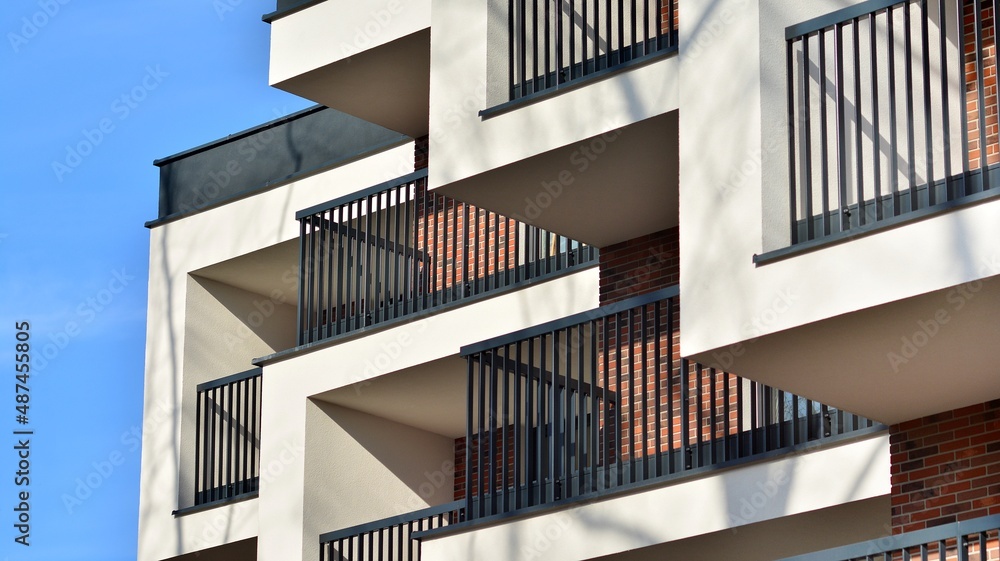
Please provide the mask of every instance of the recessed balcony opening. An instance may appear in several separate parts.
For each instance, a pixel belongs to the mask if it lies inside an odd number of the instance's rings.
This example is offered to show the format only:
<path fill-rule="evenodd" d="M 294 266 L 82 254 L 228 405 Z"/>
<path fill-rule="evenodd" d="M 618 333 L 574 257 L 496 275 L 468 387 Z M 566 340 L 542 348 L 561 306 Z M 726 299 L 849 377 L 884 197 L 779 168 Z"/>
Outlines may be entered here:
<path fill-rule="evenodd" d="M 596 265 L 597 248 L 426 190 L 426 170 L 297 213 L 301 228 L 298 345 L 303 345 L 358 331 L 380 324 L 424 315 L 436 310 Z"/>
<path fill-rule="evenodd" d="M 557 504 L 657 480 L 667 479 L 814 441 L 874 427 L 873 421 L 682 358 L 678 346 L 680 310 L 677 286 L 611 304 L 602 308 L 462 349 L 469 362 L 466 463 L 469 472 L 463 492 L 468 519 L 496 516 L 544 504 Z"/>
<path fill-rule="evenodd" d="M 677 52 L 678 0 L 644 0 L 637 2 L 590 0 L 523 0 L 508 2 L 493 0 L 490 4 L 491 28 L 503 28 L 507 33 L 494 35 L 490 43 L 491 75 L 496 76 L 489 88 L 488 104 L 494 106 L 509 102 L 530 99 L 626 68 L 652 60 L 654 55 Z"/>
<path fill-rule="evenodd" d="M 293 347 L 295 318 L 294 298 L 295 246 L 282 244 L 200 270 L 189 275 L 185 309 L 183 407 L 180 460 L 180 481 L 178 503 L 181 513 L 191 508 L 220 503 L 255 494 L 258 486 L 259 450 L 262 381 L 259 369 L 253 369 L 252 359 Z M 282 292 L 283 277 L 292 279 L 292 292 Z"/>
<path fill-rule="evenodd" d="M 464 434 L 464 360 L 452 357 L 366 380 L 318 395 L 310 402 L 307 420 L 306 487 L 325 491 L 306 496 L 307 519 L 316 520 L 321 559 L 360 559 L 381 551 L 381 559 L 415 559 L 420 546 L 409 539 L 413 533 L 457 522 L 460 505 L 453 502 L 456 482 L 455 440 Z"/>
<path fill-rule="evenodd" d="M 866 2 L 786 29 L 789 171 L 790 245 L 806 247 L 856 236 L 883 227 L 991 198 L 1000 193 L 1000 147 L 998 143 L 995 41 L 995 22 L 990 5 L 966 0 L 957 2 L 901 0 L 896 2 Z"/>
<path fill-rule="evenodd" d="M 871 420 L 681 358 L 678 345 L 679 305 L 677 286 L 632 298 L 463 348 L 464 361 L 451 358 L 359 383 L 318 396 L 327 402 L 348 405 L 367 415 L 446 437 L 453 453 L 454 502 L 443 502 L 321 534 L 321 559 L 351 558 L 361 551 L 381 559 L 402 550 L 401 559 L 419 559 L 419 548 L 410 537 L 416 532 L 438 531 L 444 526 L 499 522 L 503 517 L 526 514 L 657 485 L 665 485 L 715 469 L 792 452 L 807 443 L 837 442 L 883 429 Z"/>

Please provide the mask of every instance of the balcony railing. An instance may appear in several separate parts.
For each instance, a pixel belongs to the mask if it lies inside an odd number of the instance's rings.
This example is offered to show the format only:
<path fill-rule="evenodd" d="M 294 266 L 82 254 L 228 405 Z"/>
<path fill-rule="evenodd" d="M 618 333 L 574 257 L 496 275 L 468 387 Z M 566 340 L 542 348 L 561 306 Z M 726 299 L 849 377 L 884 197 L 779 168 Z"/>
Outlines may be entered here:
<path fill-rule="evenodd" d="M 677 0 L 602 0 L 509 0 L 508 5 L 508 66 L 511 100 L 563 86 L 576 80 L 641 61 L 653 54 L 677 49 Z"/>
<path fill-rule="evenodd" d="M 259 480 L 259 439 L 261 423 L 260 415 L 262 376 L 260 367 L 203 384 L 197 385 L 195 447 L 195 506 L 229 499 L 258 491 Z"/>
<path fill-rule="evenodd" d="M 443 527 L 463 520 L 462 502 L 455 502 L 340 530 L 320 535 L 320 561 L 342 561 L 366 559 L 370 561 L 416 561 L 420 559 L 420 542 L 411 538 L 414 533 Z"/>
<path fill-rule="evenodd" d="M 871 0 L 786 29 L 789 130 L 791 244 L 855 235 L 879 225 L 917 217 L 995 195 L 1000 184 L 1000 150 L 996 125 L 997 107 L 995 43 L 995 21 L 990 3 L 977 0 Z"/>
<path fill-rule="evenodd" d="M 427 192 L 425 170 L 297 213 L 300 229 L 299 346 L 466 300 L 473 297 L 561 274 L 596 264 L 598 250 L 581 243 L 435 193 Z"/>
<path fill-rule="evenodd" d="M 1000 514 L 986 517 L 948 524 L 912 532 L 887 536 L 865 542 L 789 558 L 782 561 L 952 561 L 992 561 L 1000 558 Z"/>
<path fill-rule="evenodd" d="M 872 421 L 681 358 L 678 350 L 679 302 L 675 286 L 461 349 L 468 360 L 468 385 L 465 495 L 467 518 L 475 519 L 590 495 L 679 474 L 873 426 Z"/>

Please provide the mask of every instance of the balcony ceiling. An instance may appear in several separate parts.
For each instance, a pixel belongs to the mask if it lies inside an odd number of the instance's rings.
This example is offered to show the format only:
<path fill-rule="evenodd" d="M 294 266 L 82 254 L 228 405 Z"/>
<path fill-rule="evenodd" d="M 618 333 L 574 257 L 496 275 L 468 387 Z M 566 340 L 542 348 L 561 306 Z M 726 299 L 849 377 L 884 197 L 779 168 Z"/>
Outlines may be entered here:
<path fill-rule="evenodd" d="M 678 222 L 678 145 L 677 112 L 671 112 L 541 154 L 437 189 L 442 193 L 599 247 L 603 247 L 675 226 Z"/>
<path fill-rule="evenodd" d="M 744 344 L 739 349 L 721 349 L 696 356 L 705 363 L 728 365 L 728 359 L 734 359 L 729 371 L 889 424 L 896 423 L 1000 398 L 1000 276 L 986 279 L 863 310 L 765 336 Z"/>
<path fill-rule="evenodd" d="M 430 77 L 430 29 L 425 29 L 360 53 L 272 85 L 280 89 L 412 137 L 425 136 L 428 130 L 429 85 Z"/>
<path fill-rule="evenodd" d="M 195 275 L 217 281 L 261 296 L 272 297 L 275 291 L 279 291 L 287 302 L 294 305 L 297 297 L 297 286 L 299 241 L 294 239 L 192 272 Z"/>
<path fill-rule="evenodd" d="M 336 389 L 317 396 L 320 400 L 356 410 L 450 438 L 464 437 L 466 432 L 467 362 L 459 357 L 448 357 L 369 380 L 359 385 L 352 385 Z"/>

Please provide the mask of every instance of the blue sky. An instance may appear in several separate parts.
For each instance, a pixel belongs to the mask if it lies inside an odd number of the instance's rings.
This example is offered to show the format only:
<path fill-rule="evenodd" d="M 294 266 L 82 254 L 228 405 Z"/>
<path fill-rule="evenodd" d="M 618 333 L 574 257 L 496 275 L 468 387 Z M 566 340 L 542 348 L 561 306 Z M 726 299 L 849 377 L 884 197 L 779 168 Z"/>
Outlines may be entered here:
<path fill-rule="evenodd" d="M 7 561 L 90 560 L 111 561 L 135 559 L 136 543 L 148 253 L 148 232 L 142 224 L 157 215 L 158 175 L 152 161 L 311 105 L 306 101 L 267 87 L 268 27 L 259 17 L 275 8 L 274 0 L 6 0 L 0 7 L 0 64 L 5 76 L 0 96 L 5 131 L 0 137 L 0 295 L 0 475 L 0 559 Z M 14 543 L 18 488 L 12 476 L 18 464 L 14 429 L 30 428 L 30 547 Z M 28 425 L 16 423 L 14 350 L 17 321 L 29 321 L 32 363 Z"/>

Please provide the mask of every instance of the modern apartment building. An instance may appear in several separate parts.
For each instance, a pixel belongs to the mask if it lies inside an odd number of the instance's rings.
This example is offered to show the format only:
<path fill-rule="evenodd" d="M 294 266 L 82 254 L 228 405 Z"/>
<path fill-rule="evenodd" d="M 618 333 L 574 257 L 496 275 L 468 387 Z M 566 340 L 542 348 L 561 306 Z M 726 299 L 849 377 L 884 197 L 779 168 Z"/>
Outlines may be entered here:
<path fill-rule="evenodd" d="M 305 0 L 278 0 L 271 25 L 270 85 L 316 102 L 315 107 L 158 161 L 161 173 L 159 217 L 149 223 L 151 246 L 139 560 L 416 560 L 429 561 L 718 559 L 839 561 L 851 559 L 1000 560 L 1000 177 L 995 0 Z"/>

